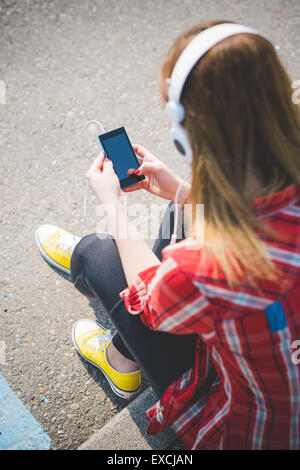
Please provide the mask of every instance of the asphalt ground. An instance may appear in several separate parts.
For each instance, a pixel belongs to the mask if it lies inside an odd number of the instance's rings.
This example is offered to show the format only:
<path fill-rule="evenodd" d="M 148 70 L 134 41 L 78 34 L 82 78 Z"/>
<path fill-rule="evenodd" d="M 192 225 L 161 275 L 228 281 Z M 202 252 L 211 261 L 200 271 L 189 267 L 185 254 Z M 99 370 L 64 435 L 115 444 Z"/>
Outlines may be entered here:
<path fill-rule="evenodd" d="M 53 449 L 75 449 L 124 407 L 127 403 L 114 396 L 101 373 L 82 361 L 74 350 L 71 338 L 72 325 L 80 318 L 98 319 L 104 326 L 112 326 L 99 302 L 88 300 L 75 291 L 67 275 L 59 273 L 42 259 L 35 244 L 34 235 L 36 227 L 43 223 L 52 223 L 78 234 L 82 223 L 83 194 L 81 182 L 90 164 L 72 146 L 72 140 L 89 119 L 99 119 L 107 131 L 124 124 L 132 141 L 143 144 L 181 174 L 185 173 L 182 164 L 169 143 L 166 120 L 161 104 L 157 80 L 160 65 L 175 36 L 189 27 L 204 20 L 217 19 L 231 19 L 259 29 L 280 45 L 280 55 L 294 80 L 300 79 L 300 41 L 299 37 L 300 5 L 298 0 L 216 0 L 208 2 L 200 0 L 129 0 L 7 1 L 0 0 L 0 79 L 6 88 L 6 97 L 0 103 L 1 270 L 0 285 L 1 294 L 0 339 L 1 343 L 0 373 L 51 439 Z M 152 228 L 152 239 L 149 233 L 150 205 L 157 204 L 157 200 L 146 193 L 130 194 L 128 200 L 129 208 L 138 202 L 144 206 L 140 221 L 151 246 L 156 227 Z M 95 198 L 89 193 L 86 233 L 94 233 L 101 220 Z M 96 129 L 91 129 L 79 142 L 92 157 L 99 151 Z"/>

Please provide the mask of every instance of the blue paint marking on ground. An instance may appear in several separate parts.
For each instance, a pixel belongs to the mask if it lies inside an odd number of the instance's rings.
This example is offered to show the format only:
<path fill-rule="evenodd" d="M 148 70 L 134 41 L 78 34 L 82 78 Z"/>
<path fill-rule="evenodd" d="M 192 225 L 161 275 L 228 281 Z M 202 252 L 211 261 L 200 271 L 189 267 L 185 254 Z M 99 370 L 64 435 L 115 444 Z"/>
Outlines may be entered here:
<path fill-rule="evenodd" d="M 50 450 L 51 438 L 44 432 L 41 426 L 33 417 L 9 386 L 4 378 L 0 375 L 0 450 Z"/>

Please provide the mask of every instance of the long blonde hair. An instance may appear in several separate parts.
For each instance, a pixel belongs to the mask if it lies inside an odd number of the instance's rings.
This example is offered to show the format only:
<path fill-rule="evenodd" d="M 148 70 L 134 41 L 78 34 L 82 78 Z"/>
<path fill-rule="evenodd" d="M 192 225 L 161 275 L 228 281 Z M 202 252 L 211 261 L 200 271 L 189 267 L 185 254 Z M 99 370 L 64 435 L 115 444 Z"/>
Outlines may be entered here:
<path fill-rule="evenodd" d="M 187 114 L 183 123 L 189 137 L 193 151 L 191 203 L 205 203 L 205 240 L 226 276 L 229 283 L 237 283 L 246 278 L 254 285 L 257 278 L 276 279 L 276 271 L 258 235 L 260 230 L 267 230 L 253 212 L 251 207 L 252 197 L 269 195 L 295 183 L 300 187 L 300 114 L 297 105 L 293 103 L 291 81 L 280 61 L 272 44 L 262 37 L 249 34 L 241 34 L 226 39 L 215 46 L 195 65 L 185 84 L 180 98 Z M 163 101 L 167 102 L 166 78 L 170 77 L 174 66 L 183 48 L 200 32 L 211 26 L 228 21 L 214 21 L 196 26 L 181 35 L 174 43 L 162 65 L 160 73 L 160 85 Z M 260 189 L 253 194 L 251 189 L 253 178 L 257 178 Z"/>

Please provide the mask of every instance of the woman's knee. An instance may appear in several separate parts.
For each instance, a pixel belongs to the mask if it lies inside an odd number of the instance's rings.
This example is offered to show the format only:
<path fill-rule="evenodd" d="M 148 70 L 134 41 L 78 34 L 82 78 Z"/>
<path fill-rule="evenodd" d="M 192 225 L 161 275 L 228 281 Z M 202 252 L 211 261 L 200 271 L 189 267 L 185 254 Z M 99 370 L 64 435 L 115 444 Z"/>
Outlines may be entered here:
<path fill-rule="evenodd" d="M 93 244 L 94 237 L 97 235 L 92 234 L 83 237 L 75 247 L 72 255 L 70 264 L 71 276 L 73 281 L 81 271 L 89 256 L 91 256 L 91 248 Z"/>
<path fill-rule="evenodd" d="M 96 234 L 90 234 L 82 238 L 76 246 L 72 254 L 70 266 L 71 278 L 74 285 L 79 292 L 88 297 L 96 298 L 97 296 L 93 288 L 93 280 L 95 277 L 94 269 L 95 258 L 101 259 L 101 253 L 103 249 L 100 237 Z"/>
<path fill-rule="evenodd" d="M 90 234 L 83 237 L 75 247 L 71 259 L 70 267 L 71 271 L 71 275 L 73 282 L 80 273 L 88 274 L 94 262 L 95 257 L 101 257 L 101 252 L 106 249 L 107 243 L 112 243 L 112 236 L 108 234 Z"/>

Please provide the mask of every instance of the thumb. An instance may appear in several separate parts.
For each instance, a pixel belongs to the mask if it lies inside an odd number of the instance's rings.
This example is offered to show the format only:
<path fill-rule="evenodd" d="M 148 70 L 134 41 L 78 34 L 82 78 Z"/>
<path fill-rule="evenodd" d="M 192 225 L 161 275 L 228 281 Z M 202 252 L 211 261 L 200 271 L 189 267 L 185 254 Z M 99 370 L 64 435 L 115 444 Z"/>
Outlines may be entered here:
<path fill-rule="evenodd" d="M 106 158 L 105 157 L 103 164 L 103 171 L 112 169 L 113 167 L 112 161 L 110 159 Z"/>
<path fill-rule="evenodd" d="M 160 170 L 160 166 L 158 162 L 143 162 L 141 166 L 137 169 L 139 170 L 138 174 L 150 175 L 156 173 Z"/>

